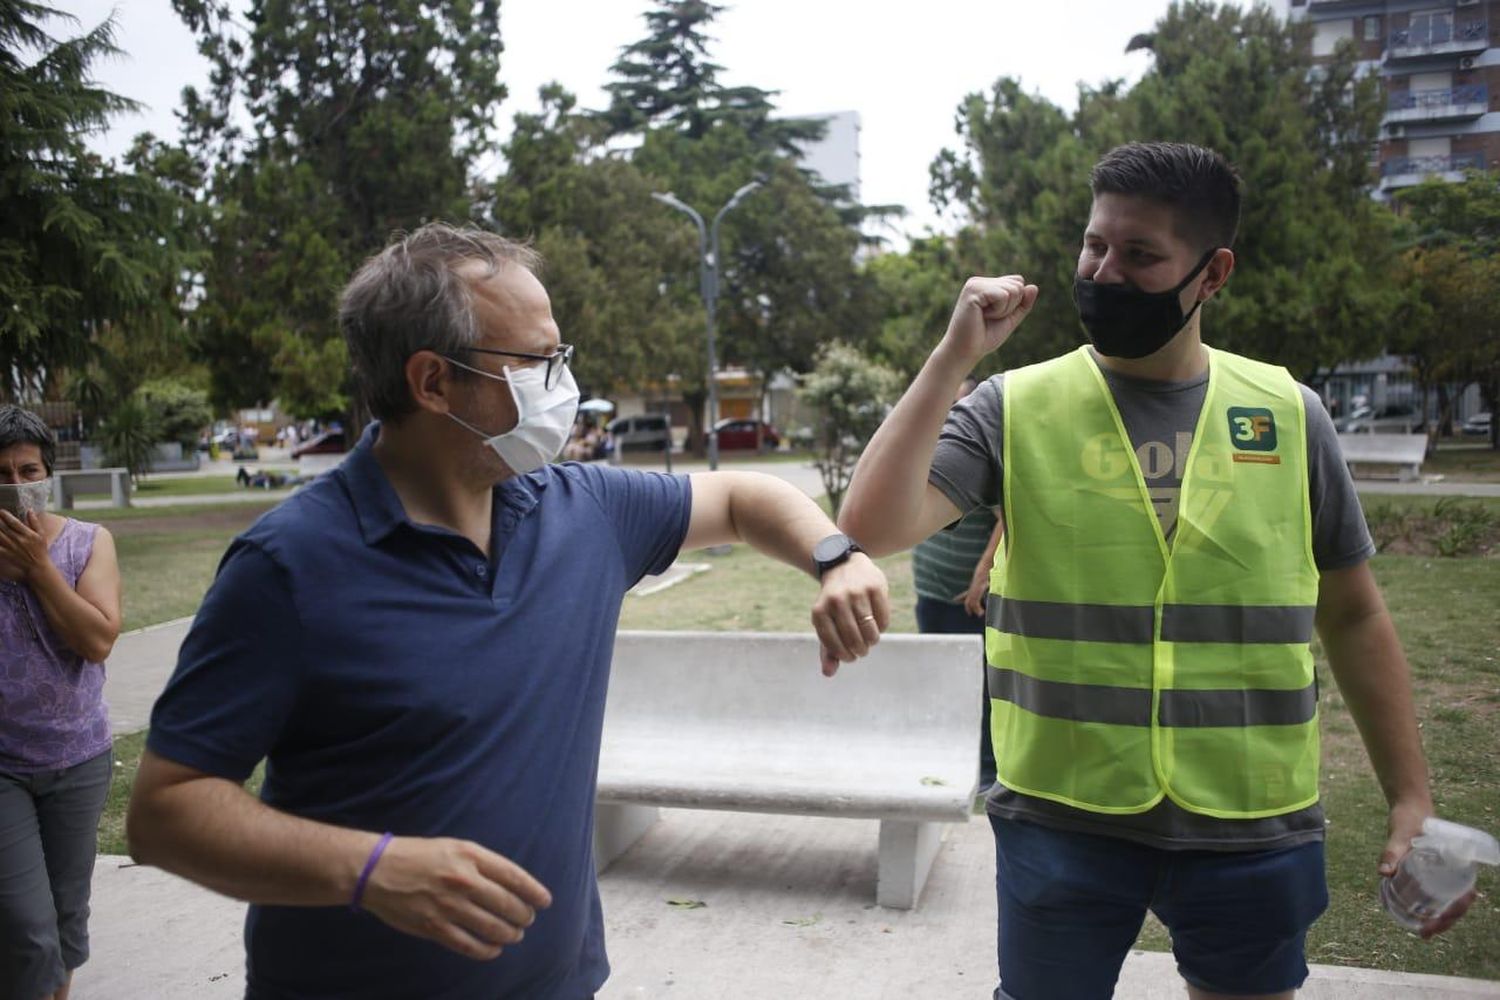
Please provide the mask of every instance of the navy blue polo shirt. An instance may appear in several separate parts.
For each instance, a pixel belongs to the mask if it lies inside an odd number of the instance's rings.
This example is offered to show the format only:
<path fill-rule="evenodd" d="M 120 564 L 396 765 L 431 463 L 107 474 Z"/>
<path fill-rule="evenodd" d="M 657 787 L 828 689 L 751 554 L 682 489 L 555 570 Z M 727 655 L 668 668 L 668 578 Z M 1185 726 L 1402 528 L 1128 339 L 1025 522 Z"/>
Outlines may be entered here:
<path fill-rule="evenodd" d="M 468 959 L 345 908 L 251 906 L 246 917 L 249 998 L 387 998 L 575 1000 L 592 995 L 609 973 L 592 855 L 593 803 L 607 680 L 622 598 L 635 581 L 672 563 L 686 532 L 692 500 L 687 478 L 576 464 L 554 465 L 494 488 L 493 560 L 453 531 L 411 523 L 371 450 L 376 426 L 340 467 L 283 502 L 232 543 L 186 639 L 174 674 L 154 708 L 147 746 L 162 757 L 239 782 L 267 759 L 262 799 L 287 813 L 355 829 L 471 839 L 517 862 L 551 890 L 553 901 L 520 942 L 489 963 Z"/>

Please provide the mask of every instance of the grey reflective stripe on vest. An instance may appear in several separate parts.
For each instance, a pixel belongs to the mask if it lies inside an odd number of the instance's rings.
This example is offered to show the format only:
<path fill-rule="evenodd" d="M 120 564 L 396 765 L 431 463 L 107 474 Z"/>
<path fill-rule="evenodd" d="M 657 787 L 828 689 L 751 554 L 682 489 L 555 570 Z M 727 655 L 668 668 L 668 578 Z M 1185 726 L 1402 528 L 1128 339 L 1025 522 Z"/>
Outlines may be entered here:
<path fill-rule="evenodd" d="M 1084 722 L 1100 722 L 1118 725 L 1149 726 L 1151 714 L 1152 692 L 1148 689 L 1134 689 L 1100 685 L 1075 684 L 1040 680 L 1014 670 L 989 667 L 987 671 L 987 686 L 991 698 L 1009 702 L 1038 715 Z"/>
<path fill-rule="evenodd" d="M 1150 606 L 1125 606 L 1020 600 L 992 596 L 987 605 L 987 624 L 1001 632 L 1033 638 L 1136 644 L 1150 644 L 1154 639 L 1154 609 Z"/>
<path fill-rule="evenodd" d="M 1005 633 L 1031 638 L 1147 645 L 1153 641 L 1154 608 L 1147 606 L 1084 604 L 1022 600 L 993 596 L 987 603 L 987 625 Z M 1273 644 L 1290 644 L 1311 642 L 1316 608 L 1309 606 L 1260 606 L 1167 604 L 1162 609 L 1162 640 L 1176 642 Z"/>
<path fill-rule="evenodd" d="M 1315 606 L 1172 605 L 1163 606 L 1162 640 L 1176 642 L 1275 644 L 1309 643 L 1313 635 Z"/>
<path fill-rule="evenodd" d="M 987 667 L 987 685 L 989 696 L 1042 716 L 1075 721 L 1146 727 L 1151 720 L 1152 691 L 1145 689 L 1046 681 L 1013 670 Z M 1317 706 L 1316 684 L 1295 690 L 1167 690 L 1161 691 L 1159 721 L 1163 727 L 1241 727 L 1261 725 L 1301 725 L 1314 719 Z"/>
<path fill-rule="evenodd" d="M 1301 690 L 1205 690 L 1199 691 L 1165 690 L 1161 693 L 1159 718 L 1161 725 L 1169 727 L 1240 727 L 1260 725 L 1301 725 L 1315 718 L 1317 706 L 1316 684 L 1310 684 Z"/>

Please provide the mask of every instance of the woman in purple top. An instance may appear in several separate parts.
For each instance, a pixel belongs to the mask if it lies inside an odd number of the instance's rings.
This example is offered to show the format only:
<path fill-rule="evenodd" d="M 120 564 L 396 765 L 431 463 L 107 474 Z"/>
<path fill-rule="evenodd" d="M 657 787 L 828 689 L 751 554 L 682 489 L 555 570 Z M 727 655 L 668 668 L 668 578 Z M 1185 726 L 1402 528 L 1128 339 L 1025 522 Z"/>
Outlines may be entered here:
<path fill-rule="evenodd" d="M 43 510 L 55 455 L 54 439 L 44 421 L 17 406 L 0 405 L 0 996 L 17 1000 L 66 1000 L 73 970 L 86 961 L 88 904 L 99 816 L 105 803 L 111 772 L 111 737 L 103 698 L 104 662 L 118 634 L 121 620 L 120 576 L 112 537 L 104 528 L 51 514 Z"/>

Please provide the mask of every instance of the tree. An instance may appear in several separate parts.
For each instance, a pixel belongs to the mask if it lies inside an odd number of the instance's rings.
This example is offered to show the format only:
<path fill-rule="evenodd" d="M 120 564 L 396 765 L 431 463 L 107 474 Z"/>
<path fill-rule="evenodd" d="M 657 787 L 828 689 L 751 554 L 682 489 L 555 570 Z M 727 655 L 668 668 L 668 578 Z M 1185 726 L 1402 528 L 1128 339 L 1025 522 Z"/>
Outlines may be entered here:
<path fill-rule="evenodd" d="M 490 221 L 497 231 L 519 238 L 531 238 L 546 261 L 544 278 L 563 339 L 578 347 L 574 368 L 582 386 L 601 393 L 626 386 L 664 385 L 668 373 L 701 371 L 702 313 L 696 291 L 673 287 L 664 276 L 688 271 L 696 262 L 696 242 L 692 231 L 650 198 L 654 183 L 630 159 L 603 155 L 603 130 L 592 117 L 577 113 L 575 97 L 556 84 L 542 88 L 542 112 L 516 115 L 513 133 L 503 152 L 509 169 L 495 186 L 490 199 Z"/>
<path fill-rule="evenodd" d="M 799 393 L 801 400 L 819 414 L 819 422 L 814 438 L 815 460 L 833 516 L 837 516 L 859 456 L 905 386 L 896 372 L 865 357 L 859 350 L 835 341 L 821 351 L 815 368 L 807 376 Z"/>
<path fill-rule="evenodd" d="M 138 395 L 132 395 L 116 404 L 102 423 L 99 434 L 108 465 L 126 468 L 135 483 L 146 475 L 159 431 L 155 418 L 145 401 Z"/>
<path fill-rule="evenodd" d="M 1398 315 L 1400 332 L 1392 347 L 1409 357 L 1424 387 L 1437 385 L 1440 395 L 1439 430 L 1451 423 L 1453 398 L 1447 394 L 1447 386 L 1477 384 L 1487 407 L 1493 414 L 1500 403 L 1500 176 L 1479 173 L 1456 185 L 1433 180 L 1400 194 L 1399 201 L 1412 234 L 1409 248 L 1402 254 L 1402 286 L 1409 292 Z M 1500 439 L 1492 420 L 1491 447 L 1500 447 Z"/>
<path fill-rule="evenodd" d="M 143 384 L 137 391 L 138 396 L 150 414 L 159 440 L 179 443 L 189 451 L 195 448 L 200 432 L 214 420 L 206 392 L 174 379 L 158 379 Z"/>
<path fill-rule="evenodd" d="M 97 335 L 112 324 L 127 323 L 145 335 L 151 326 L 170 322 L 177 305 L 172 286 L 187 264 L 180 232 L 174 226 L 180 206 L 180 195 L 146 169 L 121 169 L 87 150 L 87 137 L 135 103 L 95 86 L 89 73 L 98 60 L 117 54 L 112 18 L 74 38 L 53 37 L 46 23 L 55 18 L 76 26 L 77 19 L 42 4 L 13 0 L 0 5 L 0 215 L 6 222 L 0 233 L 0 399 L 14 396 L 25 387 L 37 392 L 64 371 L 108 362 Z"/>
<path fill-rule="evenodd" d="M 710 60 L 708 28 L 725 7 L 702 0 L 656 0 L 655 8 L 642 15 L 648 26 L 648 36 L 624 48 L 610 72 L 617 78 L 604 88 L 611 98 L 610 107 L 598 115 L 611 135 L 662 130 L 678 132 L 690 140 L 702 140 L 718 122 L 731 121 L 746 129 L 760 147 L 795 157 L 800 143 L 821 138 L 825 128 L 819 120 L 774 119 L 774 92 L 751 86 L 725 88 L 717 79 L 723 67 Z"/>
<path fill-rule="evenodd" d="M 185 92 L 186 143 L 210 178 L 210 259 L 203 276 L 203 302 L 194 317 L 202 352 L 212 371 L 215 398 L 224 406 L 279 398 L 295 414 L 333 416 L 347 407 L 347 357 L 336 327 L 336 292 L 362 258 L 380 248 L 392 232 L 438 218 L 464 220 L 470 215 L 469 181 L 479 157 L 492 152 L 491 125 L 506 88 L 498 81 L 500 45 L 497 0 L 470 0 L 438 5 L 402 0 L 373 4 L 325 0 L 293 5 L 254 0 L 242 25 L 225 4 L 204 0 L 172 0 L 213 68 L 209 93 Z"/>

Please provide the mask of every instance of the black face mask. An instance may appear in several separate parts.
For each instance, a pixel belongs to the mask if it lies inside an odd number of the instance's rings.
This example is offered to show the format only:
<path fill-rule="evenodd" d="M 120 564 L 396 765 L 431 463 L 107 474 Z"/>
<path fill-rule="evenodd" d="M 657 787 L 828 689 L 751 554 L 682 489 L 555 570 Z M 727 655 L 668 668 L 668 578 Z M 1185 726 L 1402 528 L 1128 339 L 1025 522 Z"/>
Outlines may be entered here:
<path fill-rule="evenodd" d="M 1180 293 L 1201 273 L 1217 250 L 1210 249 L 1188 275 L 1176 287 L 1164 292 L 1150 293 L 1121 284 L 1102 284 L 1075 275 L 1074 298 L 1083 326 L 1099 354 L 1116 358 L 1137 359 L 1153 354 L 1167 344 L 1186 324 L 1201 303 L 1197 303 L 1184 315 L 1180 302 Z"/>

